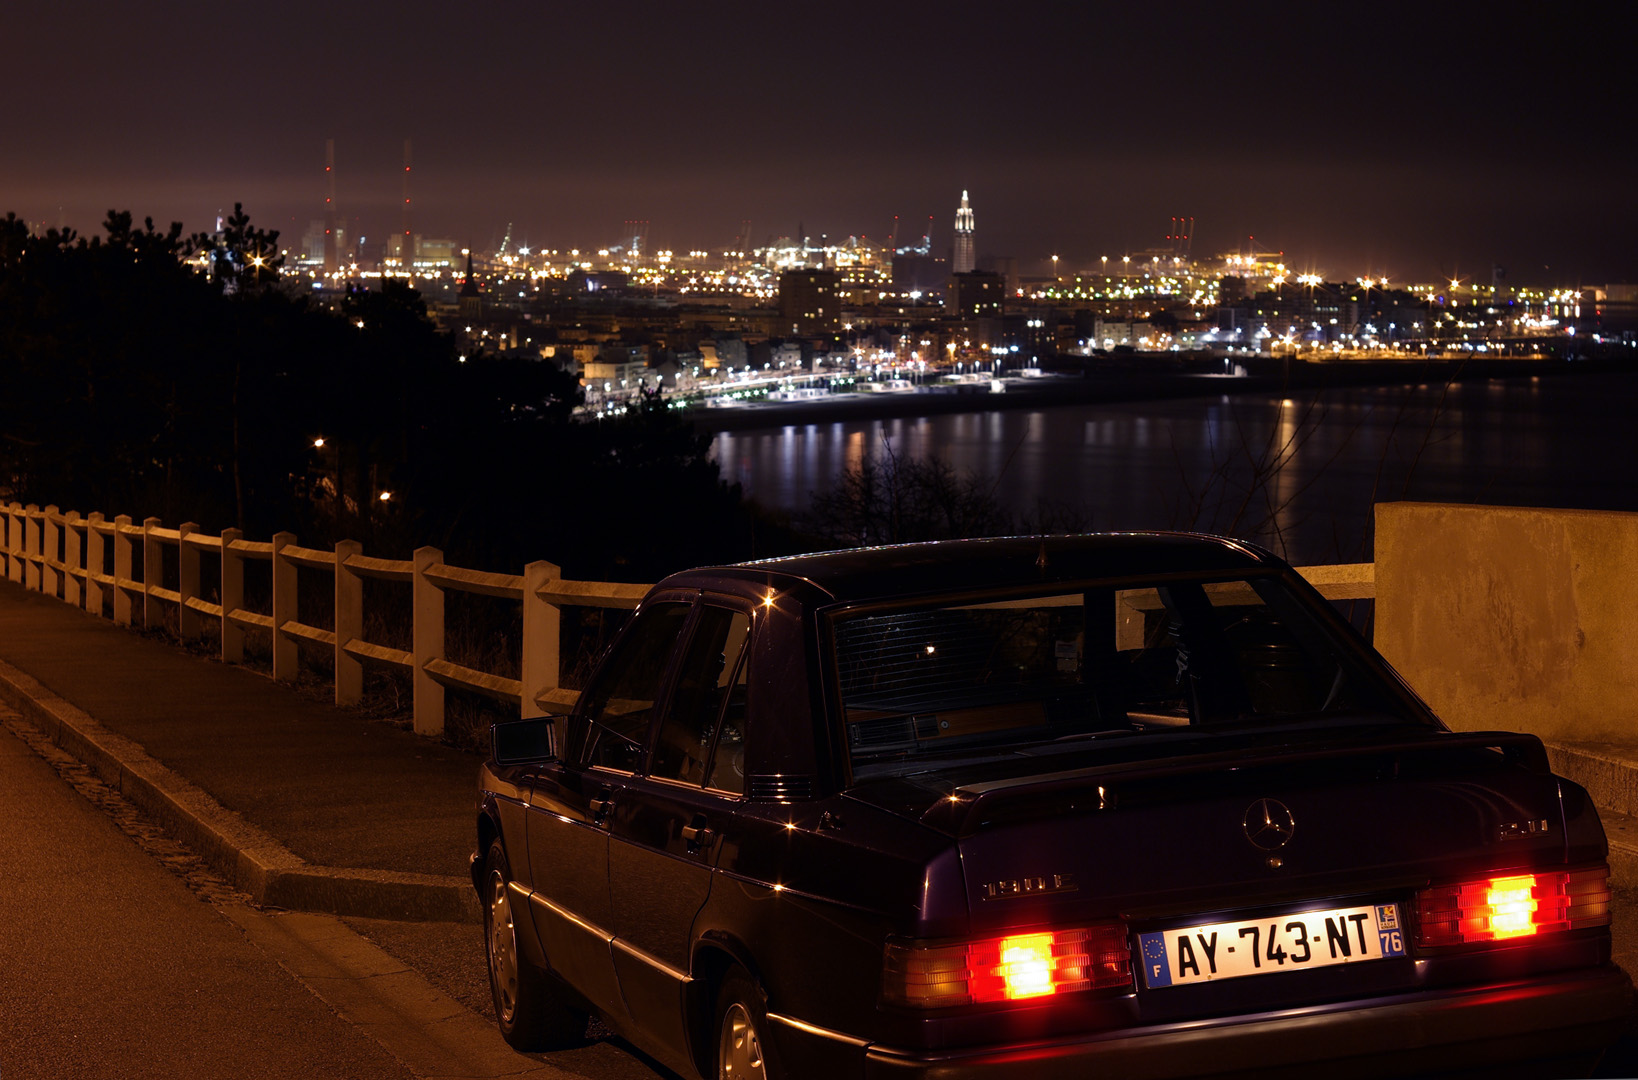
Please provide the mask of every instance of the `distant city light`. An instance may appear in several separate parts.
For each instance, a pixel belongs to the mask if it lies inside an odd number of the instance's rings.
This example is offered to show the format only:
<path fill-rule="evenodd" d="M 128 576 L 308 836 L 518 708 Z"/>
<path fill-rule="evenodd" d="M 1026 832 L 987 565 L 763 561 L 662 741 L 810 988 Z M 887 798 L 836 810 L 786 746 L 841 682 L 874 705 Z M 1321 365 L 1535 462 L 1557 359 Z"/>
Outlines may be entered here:
<path fill-rule="evenodd" d="M 662 393 L 669 407 L 759 399 L 774 391 L 782 400 L 799 400 L 820 387 L 825 394 L 910 389 L 920 380 L 1012 364 L 1043 378 L 1034 358 L 1020 350 L 1087 357 L 1104 350 L 1282 355 L 1322 352 L 1366 359 L 1386 353 L 1543 352 L 1525 338 L 1594 337 L 1598 328 L 1574 325 L 1594 299 L 1578 288 L 1534 291 L 1504 284 L 1463 283 L 1459 277 L 1392 287 L 1385 272 L 1353 277 L 1313 269 L 1296 274 L 1291 255 L 1244 248 L 1207 257 L 1191 254 L 1178 227 L 1159 245 L 1116 255 L 1122 270 L 1109 276 L 1110 255 L 1079 257 L 1048 248 L 1028 273 L 1010 258 L 976 274 L 995 274 L 984 305 L 954 310 L 944 292 L 952 265 L 931 255 L 941 240 L 933 227 L 912 247 L 863 237 L 783 236 L 752 247 L 748 222 L 731 248 L 650 245 L 646 221 L 605 247 L 558 249 L 512 244 L 512 232 L 480 253 L 451 241 L 415 236 L 413 253 L 403 251 L 402 234 L 375 251 L 349 236 L 338 266 L 335 238 L 315 222 L 304 243 L 285 251 L 280 273 L 314 289 L 316 303 L 339 307 L 347 293 L 390 278 L 417 288 L 434 320 L 452 336 L 458 360 L 508 353 L 551 361 L 577 377 L 586 394 L 580 413 L 619 416 L 644 392 Z M 783 272 L 815 270 L 834 275 L 818 325 L 795 325 L 780 303 Z M 633 364 L 600 362 L 603 342 L 632 348 Z M 264 269 L 279 263 L 263 253 L 242 252 L 238 266 Z M 188 254 L 187 264 L 209 273 L 213 256 L 209 248 Z M 651 346 L 630 333 L 651 320 L 660 325 Z M 800 350 L 780 333 L 803 337 Z M 717 350 L 737 338 L 732 356 Z M 1236 363 L 1225 374 L 1246 374 Z"/>

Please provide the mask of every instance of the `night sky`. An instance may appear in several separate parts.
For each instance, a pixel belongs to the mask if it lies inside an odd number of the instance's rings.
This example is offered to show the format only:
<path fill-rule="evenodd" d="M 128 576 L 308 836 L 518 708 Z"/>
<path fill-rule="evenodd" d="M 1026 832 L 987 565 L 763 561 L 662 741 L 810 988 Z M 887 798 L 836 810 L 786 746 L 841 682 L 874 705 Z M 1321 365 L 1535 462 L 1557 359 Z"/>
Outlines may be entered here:
<path fill-rule="evenodd" d="M 971 190 L 981 254 L 1015 257 L 1026 274 L 1056 251 L 1065 270 L 1163 244 L 1172 214 L 1194 216 L 1196 256 L 1247 248 L 1285 251 L 1297 269 L 1418 281 L 1447 276 L 1487 280 L 1498 263 L 1515 285 L 1638 282 L 1638 156 L 1629 71 L 1638 23 L 1633 5 L 1124 4 L 630 3 L 124 3 L 69 0 L 8 7 L 0 85 L 9 108 L 0 162 L 0 208 L 36 223 L 94 229 L 110 206 L 203 230 L 236 201 L 293 245 L 323 208 L 325 139 L 336 140 L 338 202 L 353 234 L 376 242 L 397 228 L 404 139 L 413 140 L 415 232 L 486 248 L 513 222 L 514 243 L 563 248 L 617 243 L 625 219 L 647 219 L 653 246 L 727 248 L 748 218 L 754 244 L 798 232 L 884 239 L 900 215 L 900 245 L 917 240 L 934 214 L 934 253 L 946 254 L 960 190 Z"/>

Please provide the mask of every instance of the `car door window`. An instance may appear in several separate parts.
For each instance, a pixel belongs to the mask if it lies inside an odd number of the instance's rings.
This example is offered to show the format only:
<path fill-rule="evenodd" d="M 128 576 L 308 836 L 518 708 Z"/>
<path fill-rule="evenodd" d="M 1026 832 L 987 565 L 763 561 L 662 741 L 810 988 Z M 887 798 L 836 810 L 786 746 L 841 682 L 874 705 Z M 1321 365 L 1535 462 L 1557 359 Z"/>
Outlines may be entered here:
<path fill-rule="evenodd" d="M 668 660 L 686 623 L 691 604 L 675 602 L 653 605 L 642 610 L 585 692 L 585 702 L 579 714 L 583 722 L 581 751 L 578 758 L 582 765 L 634 772 L 641 768 L 645 754 L 650 721 L 666 672 Z"/>
<path fill-rule="evenodd" d="M 651 775 L 698 785 L 718 775 L 712 759 L 713 746 L 724 736 L 723 722 L 737 696 L 739 703 L 738 713 L 743 713 L 744 681 L 742 656 L 750 631 L 750 620 L 746 613 L 708 606 L 703 609 L 680 666 L 670 707 L 662 722 L 649 771 Z M 734 718 L 736 743 L 741 719 Z"/>

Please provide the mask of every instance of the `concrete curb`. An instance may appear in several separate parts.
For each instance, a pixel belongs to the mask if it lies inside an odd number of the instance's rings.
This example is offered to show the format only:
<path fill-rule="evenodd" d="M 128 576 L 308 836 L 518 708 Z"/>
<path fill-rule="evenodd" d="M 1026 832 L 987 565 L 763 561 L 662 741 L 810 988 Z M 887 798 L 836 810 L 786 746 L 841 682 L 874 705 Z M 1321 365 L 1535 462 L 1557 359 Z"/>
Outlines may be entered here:
<path fill-rule="evenodd" d="M 1553 741 L 1544 743 L 1554 771 L 1586 788 L 1601 812 L 1608 811 L 1630 816 L 1638 815 L 1638 762 L 1627 756 L 1631 752 L 1628 748 L 1607 743 Z"/>
<path fill-rule="evenodd" d="M 221 910 L 257 947 L 274 958 L 319 997 L 376 1040 L 417 1076 L 442 1080 L 584 1080 L 581 1074 L 525 1056 L 506 1045 L 496 1026 L 427 982 L 421 975 L 333 917 L 308 913 L 262 914 L 241 905 L 227 905 Z"/>
<path fill-rule="evenodd" d="M 288 850 L 282 843 L 149 755 L 142 746 L 114 732 L 25 673 L 0 660 L 0 701 L 4 701 L 66 752 L 79 760 L 259 904 L 293 910 L 399 920 L 481 922 L 481 911 L 469 878 L 313 865 Z"/>

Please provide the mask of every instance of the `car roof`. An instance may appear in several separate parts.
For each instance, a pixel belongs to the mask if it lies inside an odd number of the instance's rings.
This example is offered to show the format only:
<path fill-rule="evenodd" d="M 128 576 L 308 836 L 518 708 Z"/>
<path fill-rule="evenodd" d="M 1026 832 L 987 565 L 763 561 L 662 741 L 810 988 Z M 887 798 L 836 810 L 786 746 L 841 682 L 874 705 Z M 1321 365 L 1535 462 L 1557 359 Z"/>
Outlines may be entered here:
<path fill-rule="evenodd" d="M 1190 533 L 1130 532 L 1116 533 L 959 540 L 860 548 L 779 558 L 686 571 L 666 579 L 663 586 L 729 589 L 788 589 L 800 583 L 819 589 L 832 602 L 855 602 L 935 593 L 974 587 L 1001 590 L 1108 578 L 1182 572 L 1212 572 L 1284 567 L 1283 561 L 1255 546 L 1235 539 Z"/>

